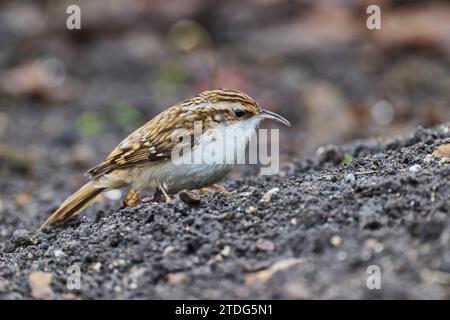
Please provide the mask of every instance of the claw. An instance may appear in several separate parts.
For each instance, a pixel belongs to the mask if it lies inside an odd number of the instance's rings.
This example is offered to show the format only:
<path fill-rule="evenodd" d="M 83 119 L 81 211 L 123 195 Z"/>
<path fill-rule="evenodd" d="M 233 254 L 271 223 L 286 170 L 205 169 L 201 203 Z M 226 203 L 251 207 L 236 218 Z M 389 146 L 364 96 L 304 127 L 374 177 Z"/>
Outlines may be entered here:
<path fill-rule="evenodd" d="M 138 205 L 143 202 L 142 201 L 140 198 L 140 194 L 138 190 L 131 188 L 130 188 L 122 201 L 124 207 L 133 207 Z"/>
<path fill-rule="evenodd" d="M 226 189 L 226 188 L 223 187 L 219 185 L 215 184 L 212 185 L 205 188 L 198 189 L 198 191 L 202 194 L 203 194 L 220 191 L 227 193 L 228 193 Z"/>
<path fill-rule="evenodd" d="M 159 188 L 163 195 L 164 195 L 166 203 L 170 203 L 172 199 L 170 197 L 166 189 L 161 185 L 159 185 Z"/>
<path fill-rule="evenodd" d="M 215 184 L 214 184 L 209 187 L 215 190 L 218 191 L 220 191 L 227 192 L 226 188 L 222 186 Z"/>

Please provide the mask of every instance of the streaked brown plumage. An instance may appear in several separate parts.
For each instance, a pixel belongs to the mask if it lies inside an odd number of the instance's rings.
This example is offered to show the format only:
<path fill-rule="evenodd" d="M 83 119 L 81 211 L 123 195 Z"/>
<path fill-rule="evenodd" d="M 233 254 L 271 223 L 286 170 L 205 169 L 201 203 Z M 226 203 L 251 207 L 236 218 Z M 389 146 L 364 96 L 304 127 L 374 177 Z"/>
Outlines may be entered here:
<path fill-rule="evenodd" d="M 217 176 L 213 170 L 211 177 L 203 177 L 189 181 L 191 175 L 178 172 L 176 176 L 171 176 L 170 158 L 172 150 L 179 142 L 173 139 L 173 134 L 178 130 L 182 130 L 192 136 L 195 122 L 201 122 L 203 131 L 219 126 L 226 126 L 251 120 L 258 115 L 277 120 L 289 125 L 287 120 L 273 113 L 260 109 L 257 103 L 250 97 L 244 93 L 228 89 L 220 89 L 200 93 L 169 108 L 132 133 L 125 139 L 108 155 L 104 161 L 92 169 L 88 171 L 91 180 L 65 201 L 47 220 L 41 227 L 50 226 L 60 222 L 64 223 L 78 213 L 101 193 L 107 190 L 130 186 L 132 191 L 129 196 L 135 197 L 138 190 L 161 191 L 168 198 L 168 192 L 177 192 L 181 187 L 196 188 L 204 187 L 213 183 L 228 172 L 231 168 L 219 168 Z M 196 141 L 192 141 L 191 148 L 195 148 Z M 204 169 L 215 170 L 208 167 Z"/>

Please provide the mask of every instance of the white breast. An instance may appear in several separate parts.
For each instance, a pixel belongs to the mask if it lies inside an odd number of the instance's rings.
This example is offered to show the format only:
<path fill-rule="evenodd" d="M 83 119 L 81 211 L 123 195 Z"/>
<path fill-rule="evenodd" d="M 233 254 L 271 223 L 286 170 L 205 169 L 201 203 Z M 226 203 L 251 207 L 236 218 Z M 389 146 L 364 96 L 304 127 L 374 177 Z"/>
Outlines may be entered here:
<path fill-rule="evenodd" d="M 175 161 L 169 160 L 159 164 L 151 163 L 147 165 L 135 168 L 134 173 L 135 178 L 133 183 L 135 188 L 148 190 L 154 192 L 161 183 L 170 193 L 175 193 L 184 189 L 197 189 L 211 185 L 219 181 L 237 165 L 239 157 L 244 156 L 246 147 L 260 120 L 258 119 L 250 119 L 236 124 L 218 127 L 216 131 L 207 131 L 201 136 L 199 145 L 190 153 L 183 154 L 182 158 Z M 242 140 L 236 142 L 236 136 Z"/>

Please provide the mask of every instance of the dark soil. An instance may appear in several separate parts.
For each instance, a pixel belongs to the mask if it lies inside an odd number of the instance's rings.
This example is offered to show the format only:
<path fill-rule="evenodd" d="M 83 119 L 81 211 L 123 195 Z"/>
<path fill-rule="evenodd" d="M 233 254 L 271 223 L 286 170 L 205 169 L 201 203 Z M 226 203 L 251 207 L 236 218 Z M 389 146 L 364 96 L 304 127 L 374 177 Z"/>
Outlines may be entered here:
<path fill-rule="evenodd" d="M 231 194 L 219 193 L 204 195 L 198 207 L 190 207 L 180 201 L 170 204 L 149 202 L 132 209 L 110 209 L 117 205 L 105 201 L 97 203 L 67 227 L 45 233 L 34 231 L 47 216 L 74 188 L 55 177 L 34 195 L 26 210 L 5 201 L 0 212 L 1 233 L 0 254 L 0 299 L 41 298 L 40 292 L 31 291 L 29 275 L 39 270 L 51 274 L 51 284 L 44 297 L 72 299 L 119 298 L 306 298 L 427 298 L 450 299 L 450 256 L 449 165 L 427 156 L 439 145 L 450 142 L 450 130 L 447 124 L 431 129 L 420 128 L 411 134 L 389 140 L 366 140 L 339 147 L 324 148 L 314 157 L 285 164 L 279 176 L 255 176 L 249 170 L 241 177 L 230 177 L 224 184 Z M 369 265 L 378 265 L 381 270 L 381 290 L 369 290 L 366 285 Z M 68 268 L 75 265 L 81 269 L 81 290 L 68 290 Z M 260 201 L 267 191 L 277 187 L 269 202 Z"/>
<path fill-rule="evenodd" d="M 449 126 L 435 127 L 450 120 L 450 41 L 448 29 L 450 6 L 446 1 L 382 1 L 382 30 L 366 29 L 366 5 L 359 1 L 204 1 L 116 1 L 108 8 L 103 1 L 79 1 L 82 12 L 82 30 L 67 30 L 66 1 L 0 1 L 0 299 L 50 298 L 450 298 L 449 165 L 427 157 L 439 145 L 450 142 Z M 255 168 L 246 168 L 229 177 L 223 184 L 231 193 L 205 194 L 197 207 L 190 207 L 180 200 L 173 204 L 147 203 L 133 209 L 119 209 L 119 201 L 105 200 L 96 202 L 66 228 L 44 233 L 35 231 L 60 203 L 87 180 L 82 173 L 100 162 L 128 134 L 166 108 L 201 91 L 220 87 L 242 90 L 256 99 L 261 105 L 288 118 L 294 126 L 280 129 L 282 170 L 279 176 L 257 176 Z M 377 265 L 381 271 L 381 290 L 367 289 L 367 267 Z M 81 290 L 69 290 L 67 280 L 80 267 Z M 279 189 L 267 203 L 259 201 L 273 188 Z M 398 137 L 393 140 L 360 140 L 372 137 Z M 346 146 L 322 148 L 314 155 L 318 147 L 329 143 Z M 419 124 L 428 128 L 406 133 Z M 195 41 L 186 47 L 186 39 Z"/>

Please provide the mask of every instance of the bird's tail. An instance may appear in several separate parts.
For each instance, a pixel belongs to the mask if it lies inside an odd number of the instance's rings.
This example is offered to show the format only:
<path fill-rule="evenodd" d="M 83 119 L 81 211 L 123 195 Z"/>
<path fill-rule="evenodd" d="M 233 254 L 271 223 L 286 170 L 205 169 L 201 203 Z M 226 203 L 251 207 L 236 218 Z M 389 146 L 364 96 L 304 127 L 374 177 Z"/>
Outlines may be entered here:
<path fill-rule="evenodd" d="M 64 224 L 72 217 L 79 213 L 82 209 L 89 205 L 95 198 L 95 197 L 107 189 L 103 187 L 99 187 L 95 181 L 89 181 L 77 191 L 64 201 L 60 206 L 45 222 L 40 229 L 54 225 L 58 223 Z"/>

